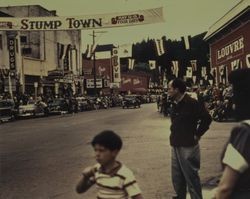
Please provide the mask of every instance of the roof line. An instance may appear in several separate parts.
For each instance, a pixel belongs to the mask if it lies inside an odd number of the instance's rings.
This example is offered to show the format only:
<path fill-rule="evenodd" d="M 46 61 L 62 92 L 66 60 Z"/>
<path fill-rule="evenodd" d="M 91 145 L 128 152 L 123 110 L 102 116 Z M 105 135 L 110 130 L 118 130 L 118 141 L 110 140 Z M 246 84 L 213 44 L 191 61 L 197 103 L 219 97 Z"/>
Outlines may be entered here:
<path fill-rule="evenodd" d="M 238 3 L 225 14 L 220 18 L 211 26 L 210 26 L 208 31 L 204 38 L 204 40 L 208 40 L 212 37 L 222 29 L 228 25 L 237 18 L 247 11 L 250 6 L 250 0 L 242 0 Z"/>

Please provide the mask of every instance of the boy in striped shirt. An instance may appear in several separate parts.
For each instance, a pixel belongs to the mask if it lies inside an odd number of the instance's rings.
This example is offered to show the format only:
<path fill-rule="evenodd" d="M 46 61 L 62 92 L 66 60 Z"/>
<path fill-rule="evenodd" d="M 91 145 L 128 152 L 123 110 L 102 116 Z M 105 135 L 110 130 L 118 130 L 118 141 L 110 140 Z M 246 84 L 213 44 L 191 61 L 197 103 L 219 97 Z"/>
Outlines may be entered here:
<path fill-rule="evenodd" d="M 87 191 L 92 185 L 96 184 L 98 190 L 97 195 L 97 199 L 130 199 L 128 198 L 137 199 L 143 199 L 141 191 L 131 170 L 121 163 L 116 160 L 117 155 L 122 147 L 122 141 L 120 137 L 112 131 L 106 130 L 96 135 L 93 139 L 91 143 L 95 151 L 96 159 L 98 163 L 94 166 L 88 167 L 83 170 L 81 179 L 77 185 L 76 190 L 79 194 Z"/>

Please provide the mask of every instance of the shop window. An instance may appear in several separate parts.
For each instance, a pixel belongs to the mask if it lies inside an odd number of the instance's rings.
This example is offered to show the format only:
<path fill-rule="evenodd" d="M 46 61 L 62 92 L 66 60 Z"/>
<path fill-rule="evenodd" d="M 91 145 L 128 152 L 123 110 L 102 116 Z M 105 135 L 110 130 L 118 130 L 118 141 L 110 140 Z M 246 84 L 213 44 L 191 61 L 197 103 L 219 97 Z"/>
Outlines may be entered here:
<path fill-rule="evenodd" d="M 32 53 L 32 49 L 30 48 L 22 48 L 22 55 L 28 55 Z"/>

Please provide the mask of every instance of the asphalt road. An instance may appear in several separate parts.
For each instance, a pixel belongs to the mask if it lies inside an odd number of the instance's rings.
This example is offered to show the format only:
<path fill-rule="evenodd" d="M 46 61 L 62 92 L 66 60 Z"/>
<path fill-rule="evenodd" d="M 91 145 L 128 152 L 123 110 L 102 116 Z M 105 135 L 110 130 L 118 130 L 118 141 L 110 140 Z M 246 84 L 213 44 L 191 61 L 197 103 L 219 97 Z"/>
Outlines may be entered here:
<path fill-rule="evenodd" d="M 122 162 L 132 169 L 143 192 L 144 198 L 157 199 L 170 198 L 173 192 L 170 175 L 170 162 L 169 129 L 170 122 L 168 118 L 165 118 L 156 111 L 156 104 L 145 104 L 139 109 L 130 109 L 114 108 L 107 110 L 102 110 L 78 113 L 74 115 L 52 116 L 52 117 L 21 120 L 0 125 L 0 155 L 1 159 L 0 164 L 1 171 L 0 176 L 0 199 L 7 199 L 76 199 L 80 198 L 95 199 L 95 188 L 91 188 L 87 193 L 80 195 L 75 192 L 75 186 L 79 179 L 83 168 L 90 165 L 95 164 L 94 154 L 90 142 L 94 135 L 103 130 L 107 129 L 111 129 L 120 134 L 124 142 L 124 146 L 118 158 Z M 210 178 L 216 176 L 220 173 L 219 159 L 221 150 L 228 136 L 233 123 L 213 123 L 210 130 L 201 140 L 202 162 L 200 174 L 203 183 Z"/>

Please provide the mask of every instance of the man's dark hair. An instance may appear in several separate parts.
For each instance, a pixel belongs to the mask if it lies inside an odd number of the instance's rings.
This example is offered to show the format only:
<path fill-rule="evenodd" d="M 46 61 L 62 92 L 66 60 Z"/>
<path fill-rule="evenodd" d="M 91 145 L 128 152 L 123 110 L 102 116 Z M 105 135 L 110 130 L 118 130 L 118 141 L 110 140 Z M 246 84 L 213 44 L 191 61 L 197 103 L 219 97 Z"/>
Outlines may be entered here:
<path fill-rule="evenodd" d="M 230 73 L 228 78 L 229 82 L 233 85 L 233 100 L 235 104 L 235 112 L 237 119 L 242 120 L 246 119 L 250 119 L 250 68 L 246 68 L 242 69 L 238 69 Z"/>
<path fill-rule="evenodd" d="M 173 79 L 172 82 L 172 86 L 174 89 L 178 88 L 181 93 L 185 93 L 186 89 L 186 84 L 182 79 L 176 78 L 177 79 Z"/>
<path fill-rule="evenodd" d="M 113 151 L 114 150 L 120 150 L 122 147 L 122 141 L 121 137 L 112 131 L 110 130 L 105 130 L 101 132 L 94 137 L 91 143 L 93 147 L 97 144 L 98 144 L 105 147 L 105 148 L 109 149 Z"/>

